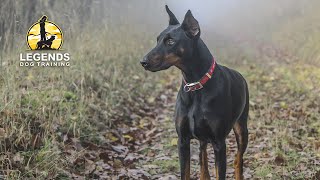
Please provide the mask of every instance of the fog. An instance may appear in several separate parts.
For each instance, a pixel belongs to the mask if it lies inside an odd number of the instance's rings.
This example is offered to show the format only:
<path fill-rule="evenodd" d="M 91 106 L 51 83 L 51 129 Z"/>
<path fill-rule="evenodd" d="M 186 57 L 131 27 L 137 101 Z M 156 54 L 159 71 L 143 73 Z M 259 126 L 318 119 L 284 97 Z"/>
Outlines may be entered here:
<path fill-rule="evenodd" d="M 201 0 L 203 1 L 181 0 L 151 1 L 143 0 L 131 1 L 127 0 L 117 1 L 90 0 L 80 1 L 64 1 L 60 0 L 54 1 L 32 0 L 27 1 L 19 0 L 15 1 L 3 0 L 0 9 L 0 48 L 3 52 L 9 50 L 20 48 L 24 46 L 21 39 L 23 39 L 28 28 L 44 14 L 48 15 L 51 20 L 58 22 L 66 34 L 70 37 L 88 30 L 98 32 L 108 32 L 122 30 L 126 35 L 147 34 L 154 36 L 161 32 L 168 25 L 168 18 L 164 7 L 166 3 L 181 23 L 187 10 L 190 9 L 200 24 L 203 39 L 210 44 L 217 46 L 225 42 L 241 39 L 261 39 L 265 41 L 272 39 L 274 32 L 283 31 L 283 26 L 289 23 L 294 19 L 301 19 L 312 16 L 312 12 L 317 11 L 320 4 L 317 0 L 301 0 L 263 1 L 245 0 L 241 1 L 233 0 L 220 1 L 216 0 Z M 299 33 L 303 33 L 313 21 L 306 21 L 303 26 L 295 30 Z"/>

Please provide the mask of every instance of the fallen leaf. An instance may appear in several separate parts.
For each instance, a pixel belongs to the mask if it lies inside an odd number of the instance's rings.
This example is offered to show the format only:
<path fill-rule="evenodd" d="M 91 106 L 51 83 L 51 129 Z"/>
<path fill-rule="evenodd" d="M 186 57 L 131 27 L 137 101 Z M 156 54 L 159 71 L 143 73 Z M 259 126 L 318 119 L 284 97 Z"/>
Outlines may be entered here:
<path fill-rule="evenodd" d="M 85 172 L 83 173 L 88 174 L 90 174 L 95 170 L 96 166 L 94 162 L 90 160 L 86 159 L 85 166 Z"/>
<path fill-rule="evenodd" d="M 24 158 L 23 155 L 22 157 L 20 153 L 16 153 L 13 158 L 14 161 L 19 163 L 23 162 Z"/>
<path fill-rule="evenodd" d="M 123 138 L 126 139 L 128 140 L 126 141 L 132 141 L 134 138 L 132 136 L 128 135 L 123 135 Z"/>
<path fill-rule="evenodd" d="M 165 176 L 158 179 L 160 180 L 178 180 L 178 178 L 174 175 L 167 175 Z"/>
<path fill-rule="evenodd" d="M 172 139 L 170 144 L 172 145 L 170 146 L 176 146 L 178 143 L 178 138 L 174 138 Z"/>
<path fill-rule="evenodd" d="M 105 135 L 107 140 L 108 138 L 110 141 L 111 142 L 115 142 L 119 140 L 120 139 L 115 136 L 110 132 L 109 132 Z"/>
<path fill-rule="evenodd" d="M 5 129 L 4 128 L 0 128 L 0 137 L 4 137 L 5 135 Z"/>
<path fill-rule="evenodd" d="M 126 165 L 131 164 L 135 161 L 139 159 L 139 157 L 138 156 L 133 154 L 134 153 L 129 153 L 124 160 L 124 162 Z"/>
<path fill-rule="evenodd" d="M 127 154 L 128 150 L 129 149 L 125 146 L 119 145 L 117 146 L 111 146 L 113 150 L 119 153 L 123 154 Z"/>
<path fill-rule="evenodd" d="M 121 161 L 121 160 L 118 159 L 114 159 L 113 163 L 113 167 L 116 169 L 118 169 L 122 167 L 123 165 Z"/>

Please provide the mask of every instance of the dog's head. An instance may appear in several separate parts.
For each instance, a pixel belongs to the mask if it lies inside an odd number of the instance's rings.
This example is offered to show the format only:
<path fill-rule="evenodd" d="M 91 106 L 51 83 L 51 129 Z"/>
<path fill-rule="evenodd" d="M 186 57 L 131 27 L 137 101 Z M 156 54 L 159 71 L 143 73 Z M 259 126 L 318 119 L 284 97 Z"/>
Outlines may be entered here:
<path fill-rule="evenodd" d="M 189 9 L 186 14 L 182 24 L 180 24 L 176 17 L 170 10 L 166 5 L 166 10 L 169 16 L 169 26 L 163 31 L 160 34 L 157 38 L 157 45 L 146 55 L 140 63 L 145 69 L 153 72 L 162 70 L 167 69 L 172 66 L 182 67 L 186 58 L 191 56 L 193 52 L 193 48 L 195 43 L 199 39 L 200 35 L 200 29 L 198 21 L 194 17 Z"/>

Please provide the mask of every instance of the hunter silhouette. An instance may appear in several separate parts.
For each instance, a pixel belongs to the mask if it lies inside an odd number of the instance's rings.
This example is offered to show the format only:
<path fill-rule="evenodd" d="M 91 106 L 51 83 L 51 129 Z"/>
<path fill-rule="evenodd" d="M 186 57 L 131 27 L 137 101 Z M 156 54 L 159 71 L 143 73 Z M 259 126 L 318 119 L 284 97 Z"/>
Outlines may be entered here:
<path fill-rule="evenodd" d="M 44 15 L 39 21 L 40 27 L 40 29 L 41 41 L 45 41 L 46 39 L 45 23 L 46 19 L 47 21 L 47 16 Z"/>
<path fill-rule="evenodd" d="M 51 47 L 52 43 L 55 38 L 55 36 L 51 36 L 48 40 L 46 37 L 46 34 L 49 32 L 46 32 L 45 27 L 45 23 L 47 20 L 47 16 L 44 15 L 39 21 L 40 27 L 40 34 L 41 38 L 40 41 L 37 42 L 37 48 L 35 49 L 39 50 L 43 50 L 54 49 L 52 48 Z"/>

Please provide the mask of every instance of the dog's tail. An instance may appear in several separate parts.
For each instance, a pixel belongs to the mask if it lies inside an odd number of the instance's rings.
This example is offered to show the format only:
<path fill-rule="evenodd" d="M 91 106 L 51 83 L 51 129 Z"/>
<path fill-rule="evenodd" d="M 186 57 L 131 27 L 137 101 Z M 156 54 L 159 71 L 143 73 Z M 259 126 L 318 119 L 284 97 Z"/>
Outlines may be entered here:
<path fill-rule="evenodd" d="M 249 92 L 247 83 L 245 83 L 246 87 L 246 100 L 244 109 L 239 119 L 241 121 L 246 121 L 248 120 L 249 112 Z"/>

